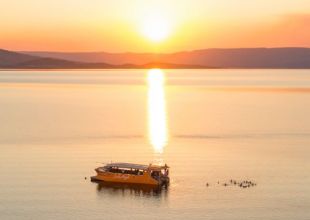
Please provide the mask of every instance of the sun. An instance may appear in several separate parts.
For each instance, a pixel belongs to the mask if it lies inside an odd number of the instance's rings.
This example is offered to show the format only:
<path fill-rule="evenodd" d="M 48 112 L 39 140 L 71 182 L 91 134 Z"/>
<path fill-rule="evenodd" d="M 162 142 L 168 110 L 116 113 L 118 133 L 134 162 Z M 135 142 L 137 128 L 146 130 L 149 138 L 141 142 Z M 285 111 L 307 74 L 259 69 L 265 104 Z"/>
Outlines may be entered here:
<path fill-rule="evenodd" d="M 150 40 L 154 42 L 160 42 L 166 39 L 169 35 L 171 31 L 170 23 L 169 23 L 168 19 L 167 19 L 160 14 L 151 14 L 146 17 L 143 20 L 141 30 L 142 28 L 142 34 Z"/>

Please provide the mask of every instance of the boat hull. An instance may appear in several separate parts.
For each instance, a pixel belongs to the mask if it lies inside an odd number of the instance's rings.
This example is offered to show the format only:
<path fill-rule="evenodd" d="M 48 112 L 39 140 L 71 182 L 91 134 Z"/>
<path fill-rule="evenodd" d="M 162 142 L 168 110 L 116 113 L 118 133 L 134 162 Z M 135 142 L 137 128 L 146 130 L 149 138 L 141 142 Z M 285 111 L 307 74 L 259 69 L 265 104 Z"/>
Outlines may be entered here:
<path fill-rule="evenodd" d="M 139 184 L 150 185 L 157 186 L 162 184 L 162 182 L 160 181 L 158 181 L 153 178 L 147 173 L 146 172 L 142 175 L 135 175 L 118 173 L 102 172 L 101 173 L 97 173 L 97 176 L 90 177 L 92 178 L 90 179 L 93 181 L 100 181 L 111 182 L 120 183 Z"/>
<path fill-rule="evenodd" d="M 98 173 L 97 176 L 92 177 L 92 180 L 97 181 L 113 182 L 118 183 L 126 183 L 137 184 L 156 185 L 160 185 L 162 181 L 158 181 L 154 179 L 146 173 L 143 174 L 145 175 L 132 175 L 128 174 L 116 173 L 104 172 L 106 173 Z"/>

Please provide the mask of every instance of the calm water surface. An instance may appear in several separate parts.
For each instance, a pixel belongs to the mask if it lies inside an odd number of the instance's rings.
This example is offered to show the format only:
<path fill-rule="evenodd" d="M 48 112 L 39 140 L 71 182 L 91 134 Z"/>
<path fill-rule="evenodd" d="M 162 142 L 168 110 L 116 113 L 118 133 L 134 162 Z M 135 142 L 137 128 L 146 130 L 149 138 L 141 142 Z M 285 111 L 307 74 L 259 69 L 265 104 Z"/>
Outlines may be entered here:
<path fill-rule="evenodd" d="M 0 71 L 0 219 L 227 219 L 231 220 L 250 219 L 308 220 L 310 203 L 310 74 L 308 70 L 122 70 L 60 71 Z M 167 189 L 157 190 L 104 186 L 89 182 L 89 177 L 95 174 L 94 168 L 110 161 L 139 163 L 164 162 L 170 165 L 171 184 Z M 242 188 L 235 186 L 222 186 L 231 180 L 249 180 L 258 184 L 254 187 Z"/>

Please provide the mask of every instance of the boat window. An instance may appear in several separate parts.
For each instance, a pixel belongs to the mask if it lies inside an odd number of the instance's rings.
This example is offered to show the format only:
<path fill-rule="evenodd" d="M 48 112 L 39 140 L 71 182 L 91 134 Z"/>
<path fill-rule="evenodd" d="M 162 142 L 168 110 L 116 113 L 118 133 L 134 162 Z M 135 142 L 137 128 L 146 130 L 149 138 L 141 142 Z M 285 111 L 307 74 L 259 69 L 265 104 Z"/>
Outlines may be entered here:
<path fill-rule="evenodd" d="M 145 171 L 137 169 L 125 168 L 114 167 L 110 167 L 106 169 L 109 171 L 107 172 L 118 173 L 126 174 L 135 175 L 143 175 L 143 172 Z"/>

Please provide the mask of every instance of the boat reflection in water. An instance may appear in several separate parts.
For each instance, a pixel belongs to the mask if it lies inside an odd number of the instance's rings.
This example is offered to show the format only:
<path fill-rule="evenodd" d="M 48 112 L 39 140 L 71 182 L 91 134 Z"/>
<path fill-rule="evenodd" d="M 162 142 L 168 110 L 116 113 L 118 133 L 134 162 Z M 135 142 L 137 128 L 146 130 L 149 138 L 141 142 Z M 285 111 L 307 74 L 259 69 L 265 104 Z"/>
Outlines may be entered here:
<path fill-rule="evenodd" d="M 152 69 L 147 72 L 148 96 L 148 117 L 149 139 L 152 146 L 153 146 L 156 157 L 155 160 L 156 163 L 163 163 L 162 157 L 161 155 L 167 143 L 168 139 L 168 134 L 166 114 L 166 110 L 165 89 L 164 87 L 165 83 L 165 75 L 163 71 L 159 69 Z"/>
<path fill-rule="evenodd" d="M 115 195 L 128 196 L 132 195 L 133 196 L 145 196 L 162 197 L 166 197 L 168 193 L 168 185 L 159 186 L 155 186 L 138 184 L 128 184 L 120 183 L 100 182 L 96 182 L 97 184 L 97 189 L 98 193 L 110 194 Z"/>

